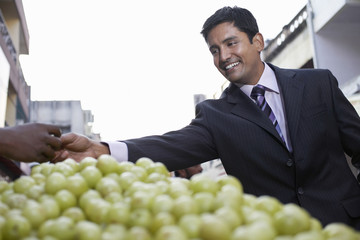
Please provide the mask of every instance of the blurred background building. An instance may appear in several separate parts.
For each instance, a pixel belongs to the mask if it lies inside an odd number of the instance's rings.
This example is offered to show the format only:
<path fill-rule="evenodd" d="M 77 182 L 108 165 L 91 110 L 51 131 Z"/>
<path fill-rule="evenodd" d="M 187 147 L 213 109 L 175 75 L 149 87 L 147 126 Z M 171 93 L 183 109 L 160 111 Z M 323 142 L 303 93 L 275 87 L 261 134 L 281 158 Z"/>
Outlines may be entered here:
<path fill-rule="evenodd" d="M 30 122 L 34 122 L 51 124 L 56 125 L 60 127 L 63 134 L 65 133 L 74 132 L 87 136 L 92 139 L 96 140 L 100 140 L 100 135 L 93 133 L 92 128 L 92 124 L 94 121 L 94 117 L 90 110 L 83 110 L 81 106 L 81 102 L 72 100 L 73 101 L 31 101 L 30 108 Z"/>
<path fill-rule="evenodd" d="M 292 68 L 329 68 L 339 81 L 339 86 L 360 113 L 360 0 L 309 0 L 307 5 L 300 9 L 298 13 L 289 23 L 285 23 L 282 31 L 273 39 L 266 40 L 266 46 L 262 54 L 263 60 L 281 67 Z M 11 126 L 31 122 L 51 123 L 60 126 L 64 132 L 74 131 L 88 136 L 94 139 L 100 139 L 100 135 L 92 132 L 92 125 L 94 118 L 90 110 L 82 110 L 80 101 L 39 101 L 31 102 L 31 87 L 27 84 L 22 72 L 19 60 L 19 54 L 29 54 L 29 34 L 23 7 L 22 0 L 0 0 L 0 127 Z M 7 159 L 0 159 L 0 177 L 14 179 L 24 172 L 20 169 L 20 164 Z M 203 165 L 204 171 L 211 171 L 216 175 L 225 173 L 221 164 L 221 160 L 217 159 Z M 229 82 L 225 81 L 222 85 L 215 89 L 212 98 L 218 98 L 223 90 L 227 87 Z M 206 99 L 205 95 L 200 94 L 194 96 L 194 104 Z"/>
<path fill-rule="evenodd" d="M 23 7 L 22 0 L 0 0 L 0 127 L 13 126 L 30 122 L 51 123 L 60 126 L 64 133 L 71 131 L 86 135 L 94 139 L 99 139 L 100 135 L 92 132 L 92 124 L 94 117 L 89 110 L 82 110 L 80 101 L 59 101 L 31 102 L 31 87 L 27 84 L 22 71 L 19 59 L 19 54 L 29 54 L 29 34 Z M 0 178 L 12 180 L 16 178 L 24 172 L 27 168 L 26 164 L 21 163 L 6 159 L 0 157 Z"/>

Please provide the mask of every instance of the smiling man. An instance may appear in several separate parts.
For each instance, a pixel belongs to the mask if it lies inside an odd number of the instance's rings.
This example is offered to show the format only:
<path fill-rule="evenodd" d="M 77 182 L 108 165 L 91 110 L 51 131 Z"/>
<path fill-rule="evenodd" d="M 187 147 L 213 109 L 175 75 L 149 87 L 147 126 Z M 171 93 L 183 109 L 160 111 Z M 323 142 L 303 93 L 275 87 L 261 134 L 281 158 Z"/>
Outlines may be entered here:
<path fill-rule="evenodd" d="M 170 171 L 181 169 L 215 159 L 220 158 L 227 173 L 236 177 L 241 181 L 245 192 L 258 196 L 272 195 L 284 203 L 295 203 L 306 209 L 324 225 L 333 222 L 342 222 L 360 230 L 360 186 L 348 165 L 344 153 L 351 157 L 354 165 L 359 168 L 360 154 L 360 119 L 355 110 L 340 90 L 336 79 L 329 70 L 311 69 L 282 69 L 262 61 L 260 55 L 264 47 L 264 41 L 253 15 L 247 9 L 236 7 L 224 7 L 216 12 L 206 20 L 202 32 L 213 58 L 215 66 L 230 83 L 219 99 L 206 100 L 196 105 L 196 116 L 189 125 L 181 129 L 160 135 L 105 143 L 97 142 L 72 133 L 62 136 L 63 149 L 56 161 L 71 157 L 79 161 L 88 156 L 97 157 L 104 153 L 112 155 L 120 161 L 135 161 L 141 157 L 148 157 L 155 161 L 163 162 Z"/>

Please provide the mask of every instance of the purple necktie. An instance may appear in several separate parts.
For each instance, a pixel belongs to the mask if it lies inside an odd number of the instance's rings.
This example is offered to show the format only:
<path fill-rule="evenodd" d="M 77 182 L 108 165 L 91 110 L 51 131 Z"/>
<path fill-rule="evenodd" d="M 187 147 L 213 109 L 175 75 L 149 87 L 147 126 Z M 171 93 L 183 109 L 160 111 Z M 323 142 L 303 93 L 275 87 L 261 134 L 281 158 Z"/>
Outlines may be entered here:
<path fill-rule="evenodd" d="M 260 85 L 257 85 L 253 87 L 250 97 L 251 96 L 256 102 L 256 103 L 260 108 L 269 118 L 273 124 L 275 128 L 279 134 L 284 143 L 285 143 L 285 141 L 279 125 L 272 110 L 266 101 L 264 96 L 265 92 L 266 91 L 264 86 Z"/>

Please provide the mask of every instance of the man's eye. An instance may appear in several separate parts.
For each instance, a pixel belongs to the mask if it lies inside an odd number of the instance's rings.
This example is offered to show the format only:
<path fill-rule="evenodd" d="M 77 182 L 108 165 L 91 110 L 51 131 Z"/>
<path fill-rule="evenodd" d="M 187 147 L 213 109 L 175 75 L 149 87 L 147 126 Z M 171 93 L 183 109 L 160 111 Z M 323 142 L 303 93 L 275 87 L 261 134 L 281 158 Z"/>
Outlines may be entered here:
<path fill-rule="evenodd" d="M 236 42 L 234 41 L 231 42 L 230 43 L 229 41 L 228 46 L 232 46 L 236 44 Z"/>
<path fill-rule="evenodd" d="M 214 54 L 218 53 L 218 49 L 212 49 L 211 52 L 212 55 L 216 55 Z"/>

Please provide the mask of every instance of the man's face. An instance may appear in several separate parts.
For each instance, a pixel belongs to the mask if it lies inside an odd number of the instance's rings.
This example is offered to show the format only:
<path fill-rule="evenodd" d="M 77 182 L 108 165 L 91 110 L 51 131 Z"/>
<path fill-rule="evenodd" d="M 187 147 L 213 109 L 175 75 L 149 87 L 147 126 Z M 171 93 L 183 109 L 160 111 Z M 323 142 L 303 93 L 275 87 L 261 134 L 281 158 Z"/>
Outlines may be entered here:
<path fill-rule="evenodd" d="M 246 33 L 242 32 L 230 22 L 225 22 L 216 26 L 209 32 L 207 42 L 209 49 L 213 56 L 214 64 L 223 76 L 231 82 L 242 84 L 250 84 L 255 85 L 261 76 L 263 69 L 263 65 L 260 57 L 260 53 L 263 49 L 263 41 L 262 36 L 259 32 L 254 36 L 252 45 Z"/>

